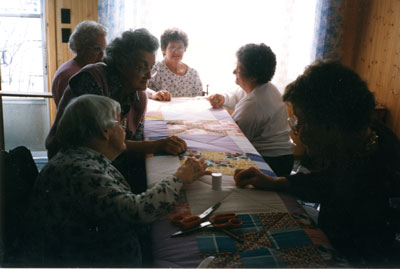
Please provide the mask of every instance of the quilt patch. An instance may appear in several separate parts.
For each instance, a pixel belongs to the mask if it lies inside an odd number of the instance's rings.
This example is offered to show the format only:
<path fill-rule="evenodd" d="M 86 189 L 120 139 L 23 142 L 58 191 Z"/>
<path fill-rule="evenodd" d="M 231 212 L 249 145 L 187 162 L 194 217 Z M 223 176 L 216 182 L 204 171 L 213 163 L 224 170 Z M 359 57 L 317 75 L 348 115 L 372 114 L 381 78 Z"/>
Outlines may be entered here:
<path fill-rule="evenodd" d="M 256 164 L 248 158 L 245 153 L 240 153 L 218 152 L 196 151 L 189 151 L 184 154 L 179 156 L 180 161 L 181 165 L 183 164 L 188 157 L 195 157 L 199 158 L 202 157 L 205 161 L 208 167 L 208 170 L 212 172 L 218 172 L 224 175 L 234 175 L 234 171 L 237 169 L 246 169 L 252 167 L 256 167 Z"/>
<path fill-rule="evenodd" d="M 224 120 L 168 120 L 167 123 L 169 134 L 170 136 L 175 135 L 188 134 L 201 135 L 206 134 L 228 136 L 245 136 L 240 129 L 234 121 Z"/>
<path fill-rule="evenodd" d="M 336 251 L 332 249 L 329 242 L 321 231 L 315 227 L 311 221 L 305 222 L 304 219 L 309 217 L 304 214 L 274 213 L 262 213 L 258 214 L 245 214 L 237 216 L 243 220 L 243 227 L 230 230 L 244 241 L 240 242 L 234 240 L 225 234 L 213 228 L 206 228 L 198 232 L 196 238 L 200 253 L 203 259 L 209 256 L 215 256 L 215 259 L 211 262 L 210 267 L 249 267 L 253 268 L 268 267 L 345 267 L 349 264 L 335 262 L 341 260 Z M 308 236 L 308 230 L 313 230 L 315 235 L 321 234 L 321 241 L 316 245 Z"/>

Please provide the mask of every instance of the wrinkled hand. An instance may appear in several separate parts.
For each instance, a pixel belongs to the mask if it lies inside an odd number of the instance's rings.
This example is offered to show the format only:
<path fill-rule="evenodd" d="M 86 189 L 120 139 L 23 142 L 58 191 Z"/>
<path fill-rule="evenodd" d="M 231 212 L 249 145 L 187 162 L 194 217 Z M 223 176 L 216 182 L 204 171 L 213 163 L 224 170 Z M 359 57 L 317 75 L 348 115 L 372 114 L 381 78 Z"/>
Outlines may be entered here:
<path fill-rule="evenodd" d="M 213 108 L 221 108 L 223 105 L 225 101 L 225 99 L 223 95 L 219 94 L 214 94 L 206 98 L 210 103 Z"/>
<path fill-rule="evenodd" d="M 257 188 L 266 189 L 273 189 L 275 186 L 275 181 L 273 177 L 264 174 L 256 168 L 252 167 L 251 168 L 245 169 L 236 169 L 234 175 L 234 179 L 237 187 L 241 188 L 245 188 L 246 186 L 251 185 Z"/>
<path fill-rule="evenodd" d="M 169 92 L 165 90 L 161 90 L 153 94 L 152 95 L 152 99 L 162 101 L 171 101 L 171 96 Z"/>
<path fill-rule="evenodd" d="M 189 157 L 185 162 L 177 171 L 174 175 L 174 176 L 178 178 L 185 184 L 189 184 L 200 178 L 201 176 L 206 175 L 210 175 L 212 171 L 206 171 L 207 165 L 202 158 L 198 159 L 196 159 L 192 157 Z"/>
<path fill-rule="evenodd" d="M 175 155 L 185 152 L 187 147 L 186 142 L 182 139 L 176 136 L 172 136 L 172 137 L 165 138 L 158 140 L 159 145 L 158 148 L 157 152 L 164 152 Z"/>

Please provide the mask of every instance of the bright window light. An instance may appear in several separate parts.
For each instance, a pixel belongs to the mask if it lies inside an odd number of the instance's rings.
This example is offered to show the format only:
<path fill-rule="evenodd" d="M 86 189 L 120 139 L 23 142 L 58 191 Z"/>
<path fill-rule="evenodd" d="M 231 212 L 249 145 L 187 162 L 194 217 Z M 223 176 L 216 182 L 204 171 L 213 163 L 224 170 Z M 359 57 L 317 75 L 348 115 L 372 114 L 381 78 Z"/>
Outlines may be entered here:
<path fill-rule="evenodd" d="M 236 63 L 236 51 L 243 45 L 250 43 L 264 43 L 272 48 L 277 57 L 277 70 L 272 81 L 282 92 L 287 84 L 296 78 L 312 60 L 310 55 L 314 28 L 314 19 L 316 0 L 217 0 L 131 0 L 125 2 L 125 28 L 146 28 L 152 33 L 159 38 L 164 30 L 171 27 L 178 27 L 187 33 L 189 38 L 189 46 L 182 61 L 194 68 L 199 72 L 204 88 L 208 85 L 210 93 L 230 91 L 238 87 L 235 83 L 235 79 L 232 73 Z M 162 53 L 158 52 L 158 60 L 162 59 Z"/>

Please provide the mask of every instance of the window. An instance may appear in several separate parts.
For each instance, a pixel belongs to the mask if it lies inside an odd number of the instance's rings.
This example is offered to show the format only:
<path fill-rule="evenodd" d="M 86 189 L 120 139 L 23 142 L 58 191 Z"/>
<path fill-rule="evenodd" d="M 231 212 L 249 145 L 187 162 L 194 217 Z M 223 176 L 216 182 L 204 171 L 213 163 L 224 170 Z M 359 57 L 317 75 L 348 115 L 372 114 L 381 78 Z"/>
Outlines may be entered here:
<path fill-rule="evenodd" d="M 45 66 L 45 28 L 43 4 L 43 0 L 20 0 L 18 1 L 0 0 L 0 52 L 1 90 L 25 93 L 34 93 L 47 92 L 47 78 Z M 49 129 L 49 124 L 48 101 L 42 98 L 25 98 L 3 97 L 3 112 L 5 143 L 6 149 L 11 149 L 22 144 L 33 150 L 44 150 L 44 141 Z"/>
<path fill-rule="evenodd" d="M 304 71 L 304 67 L 312 62 L 311 51 L 314 27 L 316 0 L 217 0 L 167 0 L 126 0 L 125 5 L 125 29 L 132 28 L 146 28 L 159 38 L 162 32 L 169 27 L 178 27 L 187 33 L 189 38 L 189 45 L 183 61 L 198 70 L 204 86 L 209 85 L 211 93 L 228 91 L 236 88 L 234 77 L 232 73 L 236 62 L 235 52 L 243 45 L 249 43 L 264 43 L 271 47 L 277 57 L 277 66 L 275 75 L 272 81 L 278 88 L 282 92 L 287 84 L 293 80 Z M 162 58 L 161 52 L 158 52 L 158 61 Z"/>
<path fill-rule="evenodd" d="M 10 1 L 4 0 L 0 0 L 0 46 L 2 81 L 2 90 L 25 92 L 40 92 L 47 91 L 44 58 L 45 45 L 43 36 L 42 4 L 40 0 Z"/>

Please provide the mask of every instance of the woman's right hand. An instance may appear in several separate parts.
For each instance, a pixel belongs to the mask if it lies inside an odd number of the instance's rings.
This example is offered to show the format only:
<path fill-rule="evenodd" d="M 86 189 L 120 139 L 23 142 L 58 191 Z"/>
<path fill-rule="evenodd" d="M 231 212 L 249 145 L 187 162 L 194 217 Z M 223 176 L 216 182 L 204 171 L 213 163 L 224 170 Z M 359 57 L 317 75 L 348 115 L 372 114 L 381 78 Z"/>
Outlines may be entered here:
<path fill-rule="evenodd" d="M 220 94 L 214 94 L 208 97 L 207 98 L 207 99 L 210 103 L 213 108 L 221 108 L 223 105 L 225 101 L 225 100 L 224 96 Z"/>
<path fill-rule="evenodd" d="M 208 166 L 207 165 L 202 158 L 198 159 L 192 158 L 194 157 L 189 157 L 182 166 L 178 168 L 177 172 L 173 175 L 176 177 L 181 180 L 183 184 L 189 184 L 200 178 L 201 176 L 206 175 L 210 175 L 211 171 L 206 170 Z"/>
<path fill-rule="evenodd" d="M 165 90 L 160 90 L 160 91 L 153 93 L 151 99 L 155 100 L 164 101 L 171 101 L 171 96 L 169 92 Z"/>

